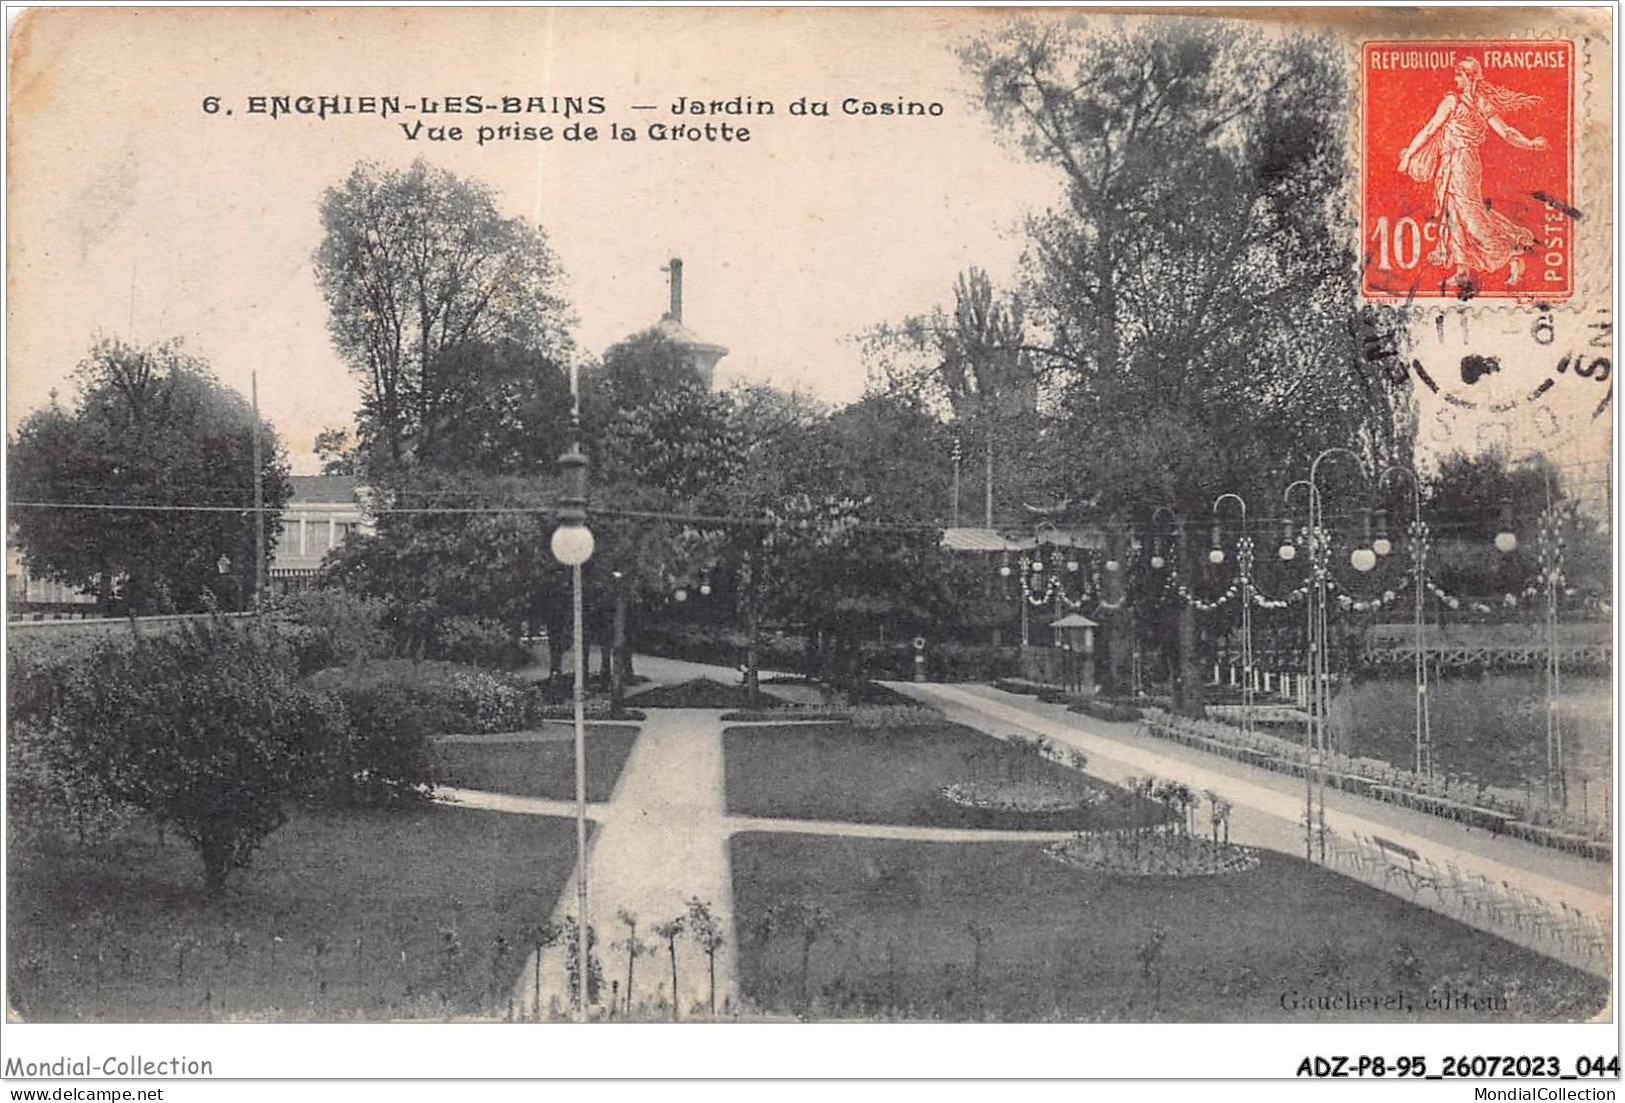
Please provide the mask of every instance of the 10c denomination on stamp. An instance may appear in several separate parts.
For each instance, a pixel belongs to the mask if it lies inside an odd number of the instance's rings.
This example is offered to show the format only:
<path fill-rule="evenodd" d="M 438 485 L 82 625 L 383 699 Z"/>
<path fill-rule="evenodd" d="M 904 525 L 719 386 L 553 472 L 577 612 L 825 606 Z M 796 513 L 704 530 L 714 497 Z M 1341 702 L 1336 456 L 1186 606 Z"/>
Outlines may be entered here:
<path fill-rule="evenodd" d="M 1361 220 L 1362 294 L 1370 299 L 1497 298 L 1556 303 L 1575 296 L 1575 168 L 1575 45 L 1567 40 L 1407 40 L 1365 42 L 1362 49 Z"/>

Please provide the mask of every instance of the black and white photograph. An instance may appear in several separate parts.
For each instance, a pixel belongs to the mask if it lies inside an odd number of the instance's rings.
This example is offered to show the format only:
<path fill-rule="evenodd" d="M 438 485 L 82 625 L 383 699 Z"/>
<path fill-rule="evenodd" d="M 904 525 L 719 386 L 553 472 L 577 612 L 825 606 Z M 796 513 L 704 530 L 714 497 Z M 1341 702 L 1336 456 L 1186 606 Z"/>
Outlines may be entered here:
<path fill-rule="evenodd" d="M 634 1036 L 726 1046 L 749 1024 L 912 1024 L 1066 1024 L 1084 1051 L 1065 1075 L 1201 1075 L 1087 1041 L 1112 1024 L 1171 1032 L 1220 1023 L 1279 1040 L 1278 1026 L 1405 1027 L 1379 1044 L 1321 1032 L 1264 1056 L 1224 1043 L 1230 1076 L 1330 1076 L 1340 1053 L 1372 1077 L 1617 1079 L 1614 684 L 1614 11 L 1577 8 L 46 8 L 8 11 L 5 523 L 4 1076 L 19 1081 L 334 1075 L 240 1041 L 267 1024 L 359 1030 L 454 1024 L 467 1044 L 511 1049 L 500 1076 L 562 1076 L 550 1053 Z M 68 1041 L 106 1024 L 193 1030 L 165 1047 Z M 1485 1028 L 1557 1025 L 1556 1043 L 1506 1045 Z M 423 1046 L 387 1075 L 429 1075 Z"/>

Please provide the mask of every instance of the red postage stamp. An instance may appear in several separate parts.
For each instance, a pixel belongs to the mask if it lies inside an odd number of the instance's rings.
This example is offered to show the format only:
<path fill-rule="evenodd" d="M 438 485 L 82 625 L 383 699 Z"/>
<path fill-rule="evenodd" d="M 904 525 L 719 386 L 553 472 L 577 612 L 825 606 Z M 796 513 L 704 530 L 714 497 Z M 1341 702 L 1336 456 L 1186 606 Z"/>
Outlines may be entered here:
<path fill-rule="evenodd" d="M 1419 298 L 1513 298 L 1544 302 L 1565 301 L 1575 294 L 1574 122 L 1575 50 L 1573 42 L 1557 40 L 1410 40 L 1366 42 L 1362 48 L 1361 289 L 1365 297 L 1384 300 Z"/>

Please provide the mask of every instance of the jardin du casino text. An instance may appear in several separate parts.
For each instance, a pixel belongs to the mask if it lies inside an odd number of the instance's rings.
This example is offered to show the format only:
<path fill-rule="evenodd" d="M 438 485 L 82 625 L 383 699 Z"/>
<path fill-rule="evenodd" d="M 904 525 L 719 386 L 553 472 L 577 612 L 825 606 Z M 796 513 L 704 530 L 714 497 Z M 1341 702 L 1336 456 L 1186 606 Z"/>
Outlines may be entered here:
<path fill-rule="evenodd" d="M 482 94 L 426 96 L 324 94 L 320 95 L 251 95 L 246 98 L 246 114 L 277 119 L 288 117 L 327 119 L 366 114 L 395 121 L 408 141 L 461 141 L 472 138 L 478 146 L 513 141 L 572 141 L 621 140 L 749 142 L 752 130 L 729 119 L 783 115 L 804 118 L 938 118 L 945 114 L 944 104 L 936 101 L 849 96 L 826 99 L 802 96 L 782 102 L 746 95 L 717 99 L 677 97 L 665 107 L 668 115 L 682 119 L 703 118 L 703 123 L 655 121 L 639 128 L 608 121 L 607 128 L 579 121 L 581 117 L 601 116 L 610 109 L 605 96 L 487 96 Z M 223 97 L 211 96 L 202 101 L 205 114 L 234 114 Z M 541 115 L 564 123 L 491 122 L 493 118 L 530 118 Z M 482 121 L 470 127 L 437 117 L 481 116 Z M 628 111 L 659 111 L 657 104 L 629 104 Z"/>

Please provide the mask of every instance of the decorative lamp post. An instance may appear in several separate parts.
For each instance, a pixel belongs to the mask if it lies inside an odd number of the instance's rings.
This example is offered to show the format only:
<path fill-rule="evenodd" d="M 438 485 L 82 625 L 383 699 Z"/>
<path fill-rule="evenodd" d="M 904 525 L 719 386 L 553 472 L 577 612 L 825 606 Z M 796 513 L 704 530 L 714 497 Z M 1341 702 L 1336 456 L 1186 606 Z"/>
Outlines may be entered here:
<path fill-rule="evenodd" d="M 576 812 L 578 870 L 577 887 L 578 922 L 577 979 L 579 996 L 578 1015 L 584 1023 L 588 1017 L 590 942 L 588 916 L 588 883 L 586 837 L 585 742 L 585 663 L 582 565 L 591 558 L 595 545 L 593 534 L 586 524 L 587 484 L 587 460 L 580 448 L 579 436 L 580 424 L 579 397 L 576 373 L 572 366 L 571 381 L 572 404 L 570 420 L 571 441 L 569 449 L 558 461 L 564 489 L 558 512 L 559 522 L 551 537 L 552 555 L 572 572 L 573 661 L 574 674 L 573 697 Z"/>
<path fill-rule="evenodd" d="M 1253 565 L 1253 544 L 1246 527 L 1247 505 L 1244 497 L 1234 493 L 1225 493 L 1214 500 L 1213 515 L 1218 516 L 1220 505 L 1227 499 L 1234 500 L 1240 508 L 1241 530 L 1237 546 L 1237 565 L 1240 585 L 1243 677 L 1242 682 L 1243 708 L 1243 730 L 1250 734 L 1254 729 L 1254 659 L 1252 629 L 1253 590 L 1251 577 Z M 1214 524 L 1214 551 L 1220 558 L 1212 561 L 1220 564 L 1223 560 L 1223 552 L 1220 546 L 1220 525 Z"/>
<path fill-rule="evenodd" d="M 1310 505 L 1307 540 L 1311 556 L 1311 575 L 1306 596 L 1305 677 L 1312 690 L 1305 696 L 1305 758 L 1304 762 L 1305 790 L 1305 860 L 1312 860 L 1314 776 L 1311 766 L 1315 756 L 1316 710 L 1319 696 L 1313 691 L 1316 649 L 1317 624 L 1313 588 L 1316 556 L 1317 534 L 1314 524 L 1314 488 L 1308 480 L 1297 480 L 1286 488 L 1282 498 L 1290 506 L 1292 492 L 1300 487 L 1307 491 Z M 1291 561 L 1295 555 L 1295 546 L 1287 533 L 1278 554 L 1283 561 Z"/>
<path fill-rule="evenodd" d="M 1561 685 L 1561 668 L 1558 644 L 1558 607 L 1564 588 L 1564 540 L 1559 503 L 1553 501 L 1551 478 L 1548 472 L 1545 483 L 1547 505 L 1541 516 L 1538 538 L 1539 565 L 1546 596 L 1547 659 L 1546 668 L 1547 798 L 1548 805 L 1568 806 L 1564 760 L 1563 733 L 1560 707 Z M 1496 537 L 1496 547 L 1502 547 L 1501 536 L 1511 536 L 1508 530 Z"/>
<path fill-rule="evenodd" d="M 1379 487 L 1392 475 L 1402 475 L 1409 480 L 1413 502 L 1413 520 L 1410 528 L 1411 568 L 1413 588 L 1414 666 L 1415 690 L 1415 771 L 1422 776 L 1430 776 L 1432 772 L 1430 706 L 1428 695 L 1428 667 L 1425 628 L 1427 530 L 1422 521 L 1419 481 L 1413 470 L 1389 466 L 1378 476 Z M 1387 542 L 1379 536 L 1379 542 Z"/>

